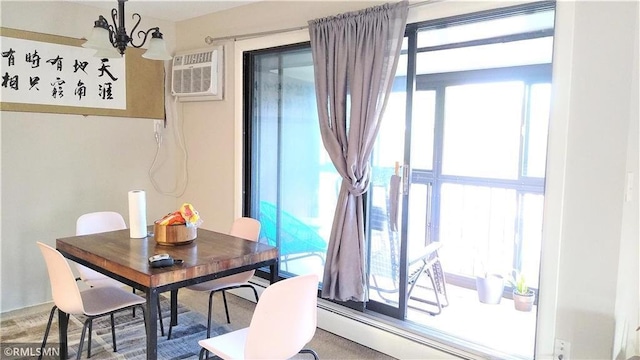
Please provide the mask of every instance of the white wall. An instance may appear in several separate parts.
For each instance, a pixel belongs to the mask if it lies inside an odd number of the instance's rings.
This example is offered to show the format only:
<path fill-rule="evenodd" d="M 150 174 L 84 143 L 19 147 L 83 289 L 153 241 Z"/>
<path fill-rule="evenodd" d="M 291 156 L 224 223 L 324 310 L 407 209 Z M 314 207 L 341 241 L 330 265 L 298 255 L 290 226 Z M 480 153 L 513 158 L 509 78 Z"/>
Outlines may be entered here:
<path fill-rule="evenodd" d="M 51 301 L 49 282 L 44 264 L 35 242 L 40 241 L 53 245 L 56 238 L 75 234 L 75 221 L 82 213 L 103 210 L 119 211 L 128 222 L 127 192 L 132 189 L 144 189 L 147 193 L 148 221 L 152 221 L 177 208 L 177 199 L 158 194 L 153 188 L 146 173 L 153 159 L 156 147 L 153 132 L 153 120 L 148 119 L 13 112 L 2 111 L 0 123 L 2 207 L 0 246 L 1 285 L 0 312 Z M 1 27 L 79 38 L 87 36 L 99 14 L 107 15 L 108 11 L 64 2 L 1 1 Z M 160 26 L 170 46 L 174 43 L 174 23 L 143 18 L 142 27 Z M 175 164 L 171 160 L 160 168 L 172 177 L 176 175 Z M 164 185 L 173 178 L 157 179 Z"/>
<path fill-rule="evenodd" d="M 541 286 L 540 319 L 555 318 L 555 329 L 542 320 L 538 330 L 538 354 L 549 357 L 553 336 L 572 342 L 571 357 L 578 359 L 609 359 L 613 351 L 616 298 L 635 290 L 617 286 L 621 244 L 638 246 L 637 215 L 623 216 L 625 176 L 627 169 L 627 156 L 637 157 L 637 131 L 630 133 L 632 113 L 632 84 L 633 64 L 637 62 L 637 35 L 638 11 L 637 2 L 559 2 L 554 60 L 554 86 L 547 180 L 547 200 Z M 638 283 L 637 272 L 627 277 L 630 282 Z M 632 300 L 638 308 L 637 289 Z M 628 208 L 639 206 L 636 197 Z M 635 150 L 627 145 L 629 140 L 635 144 Z M 623 238 L 622 228 L 630 231 Z M 555 303 L 555 313 L 549 313 Z"/>
<path fill-rule="evenodd" d="M 638 280 L 640 272 L 640 259 L 639 232 L 639 221 L 640 215 L 638 197 L 639 188 L 638 184 L 640 153 L 638 135 L 640 131 L 638 120 L 640 116 L 639 67 L 638 55 L 640 43 L 638 36 L 640 30 L 637 19 L 634 28 L 629 28 L 635 35 L 633 50 L 631 80 L 629 91 L 630 105 L 629 114 L 628 146 L 626 166 L 627 175 L 634 178 L 625 179 L 627 187 L 631 187 L 623 205 L 622 233 L 620 247 L 619 264 L 615 310 L 615 333 L 612 358 L 618 360 L 627 359 L 634 355 L 640 355 L 640 332 L 635 331 L 640 323 L 640 308 L 637 301 L 640 296 L 640 284 Z M 636 3 L 636 15 L 639 10 Z"/>

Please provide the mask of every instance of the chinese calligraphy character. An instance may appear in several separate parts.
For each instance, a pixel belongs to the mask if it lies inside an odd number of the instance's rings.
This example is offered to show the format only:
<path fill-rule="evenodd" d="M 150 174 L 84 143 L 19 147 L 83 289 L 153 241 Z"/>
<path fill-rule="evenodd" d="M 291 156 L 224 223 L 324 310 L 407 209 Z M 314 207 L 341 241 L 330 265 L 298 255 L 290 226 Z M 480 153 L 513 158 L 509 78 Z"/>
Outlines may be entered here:
<path fill-rule="evenodd" d="M 82 80 L 79 80 L 77 86 L 77 87 L 74 92 L 75 95 L 77 95 L 79 100 L 82 100 L 82 97 L 86 96 L 86 87 Z"/>
<path fill-rule="evenodd" d="M 59 56 L 55 57 L 57 58 L 54 58 L 47 60 L 47 63 L 49 63 L 53 65 L 56 65 L 56 67 L 58 71 L 62 71 L 62 60 L 64 59 Z"/>
<path fill-rule="evenodd" d="M 85 70 L 88 64 L 86 61 L 80 62 L 76 59 L 73 68 L 74 66 L 74 72 L 75 74 L 78 70 L 82 70 L 86 75 L 86 71 Z"/>
<path fill-rule="evenodd" d="M 99 69 L 100 73 L 98 76 L 101 77 L 106 73 L 112 80 L 113 81 L 117 81 L 118 79 L 114 77 L 108 69 L 111 66 L 106 64 L 109 60 L 110 59 L 104 58 L 100 61 L 102 61 L 102 65 Z"/>
<path fill-rule="evenodd" d="M 6 87 L 5 88 L 9 87 L 15 90 L 18 90 L 18 75 L 14 75 L 13 77 L 10 77 L 8 73 L 4 73 L 6 74 L 2 77 L 2 87 Z"/>
<path fill-rule="evenodd" d="M 65 95 L 63 93 L 63 89 L 62 85 L 65 84 L 65 81 L 58 77 L 55 79 L 57 80 L 50 84 L 53 87 L 52 92 L 52 97 L 54 98 L 58 97 L 61 98 Z"/>
<path fill-rule="evenodd" d="M 113 100 L 112 91 L 112 83 L 108 82 L 103 84 L 105 85 L 99 85 L 99 97 L 104 100 Z"/>
<path fill-rule="evenodd" d="M 37 50 L 34 50 L 33 54 L 31 53 L 27 53 L 25 57 L 25 61 L 32 64 L 31 66 L 32 68 L 36 68 L 39 67 L 41 57 L 38 55 Z"/>
<path fill-rule="evenodd" d="M 30 86 L 29 90 L 30 90 L 35 87 L 35 89 L 39 91 L 39 88 L 35 86 L 39 84 L 40 78 L 37 76 L 33 77 L 30 77 Z"/>
<path fill-rule="evenodd" d="M 16 51 L 11 48 L 8 50 L 10 51 L 2 52 L 2 57 L 8 58 L 8 66 L 16 65 L 15 64 L 15 59 L 14 54 L 15 52 Z"/>

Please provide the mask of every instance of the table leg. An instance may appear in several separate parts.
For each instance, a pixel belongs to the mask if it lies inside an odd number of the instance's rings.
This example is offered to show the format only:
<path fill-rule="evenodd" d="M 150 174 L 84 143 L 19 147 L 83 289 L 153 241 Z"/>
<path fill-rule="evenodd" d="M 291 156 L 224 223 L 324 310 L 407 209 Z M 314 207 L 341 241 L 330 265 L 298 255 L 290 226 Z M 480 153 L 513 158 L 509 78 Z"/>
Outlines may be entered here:
<path fill-rule="evenodd" d="M 147 329 L 147 337 L 146 352 L 148 360 L 157 360 L 157 323 L 158 315 L 157 308 L 159 299 L 157 289 L 152 288 L 146 290 L 147 309 L 146 310 L 147 313 L 145 318 Z"/>
<path fill-rule="evenodd" d="M 171 290 L 170 300 L 171 304 L 171 326 L 177 326 L 178 324 L 178 316 L 177 312 L 178 302 L 178 289 L 174 290 Z"/>
<path fill-rule="evenodd" d="M 276 282 L 278 278 L 277 269 L 277 260 L 270 265 L 270 284 L 272 284 Z"/>
<path fill-rule="evenodd" d="M 59 347 L 60 345 L 59 351 L 60 359 L 66 360 L 68 356 L 68 342 L 67 338 L 68 322 L 68 315 L 62 311 L 58 307 L 58 316 L 59 338 Z"/>

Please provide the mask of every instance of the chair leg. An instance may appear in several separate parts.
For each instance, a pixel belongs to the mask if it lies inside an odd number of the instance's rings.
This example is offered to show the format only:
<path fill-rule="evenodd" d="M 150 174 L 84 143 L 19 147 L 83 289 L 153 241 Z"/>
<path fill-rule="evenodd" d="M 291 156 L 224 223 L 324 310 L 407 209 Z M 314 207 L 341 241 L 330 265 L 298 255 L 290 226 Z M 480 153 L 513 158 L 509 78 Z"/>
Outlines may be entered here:
<path fill-rule="evenodd" d="M 81 355 L 84 341 L 85 333 L 90 324 L 92 319 L 90 318 L 86 320 L 83 326 L 83 327 L 79 344 L 78 348 L 77 353 L 76 359 L 79 360 L 81 359 Z"/>
<path fill-rule="evenodd" d="M 148 338 L 149 335 L 147 326 L 146 319 L 147 313 L 146 315 L 145 308 L 141 305 L 139 305 L 141 309 L 143 316 L 143 321 L 145 325 L 145 334 Z M 136 307 L 135 305 L 134 308 Z"/>
<path fill-rule="evenodd" d="M 160 324 L 161 336 L 163 336 L 165 335 L 164 331 L 163 320 L 160 301 L 157 302 L 157 303 L 159 323 Z"/>
<path fill-rule="evenodd" d="M 311 354 L 314 358 L 315 360 L 319 360 L 319 356 L 318 355 L 314 350 L 310 349 L 303 349 L 298 352 L 301 354 Z"/>
<path fill-rule="evenodd" d="M 434 292 L 436 301 L 435 304 L 437 308 L 437 311 L 432 312 L 428 312 L 432 315 L 437 315 L 441 313 L 443 307 L 440 298 L 440 293 L 438 290 L 439 283 L 436 282 L 435 274 L 433 273 L 432 269 L 425 269 L 425 271 L 430 279 Z"/>
<path fill-rule="evenodd" d="M 256 302 L 256 304 L 258 303 L 259 299 L 257 291 L 255 287 L 251 285 L 247 285 L 253 290 Z"/>
<path fill-rule="evenodd" d="M 111 326 L 112 333 L 112 337 L 113 351 L 116 352 L 117 352 L 116 339 L 115 332 L 115 328 L 114 313 L 110 314 Z"/>
<path fill-rule="evenodd" d="M 92 334 L 92 319 L 90 318 L 87 320 L 89 321 L 88 334 L 88 339 L 87 354 L 87 358 L 90 358 L 91 356 L 91 352 Z"/>
<path fill-rule="evenodd" d="M 172 322 L 171 316 L 170 315 L 169 328 L 167 336 L 167 340 L 171 340 L 172 330 L 173 325 Z M 158 301 L 158 313 L 160 318 L 161 318 L 160 307 L 160 301 Z M 162 323 L 162 319 L 160 319 L 161 323 L 161 332 L 163 336 L 164 334 L 164 332 Z"/>
<path fill-rule="evenodd" d="M 209 295 L 209 302 L 207 327 L 207 338 L 211 338 L 210 337 L 211 324 L 212 314 L 213 296 L 215 292 L 213 290 Z"/>
<path fill-rule="evenodd" d="M 136 309 L 134 306 L 132 309 L 132 317 L 134 317 L 135 319 L 136 313 Z M 135 294 L 136 290 L 136 289 L 132 287 L 132 293 Z"/>
<path fill-rule="evenodd" d="M 228 308 L 226 297 L 226 293 L 225 290 L 222 290 L 223 299 L 225 310 L 226 315 L 227 323 L 230 324 L 230 320 Z"/>
<path fill-rule="evenodd" d="M 53 316 L 57 308 L 58 307 L 54 305 L 51 310 L 50 313 L 49 319 L 47 325 L 44 336 L 41 346 L 40 350 L 40 354 L 38 358 L 38 360 L 42 360 L 42 355 L 44 352 L 44 347 L 45 347 L 48 336 L 52 322 Z"/>
<path fill-rule="evenodd" d="M 434 271 L 435 275 L 438 280 L 437 282 L 440 288 L 441 292 L 444 296 L 443 307 L 445 307 L 449 305 L 449 304 L 446 287 L 446 281 L 444 273 L 442 267 L 441 263 L 438 258 L 438 260 L 434 263 Z"/>

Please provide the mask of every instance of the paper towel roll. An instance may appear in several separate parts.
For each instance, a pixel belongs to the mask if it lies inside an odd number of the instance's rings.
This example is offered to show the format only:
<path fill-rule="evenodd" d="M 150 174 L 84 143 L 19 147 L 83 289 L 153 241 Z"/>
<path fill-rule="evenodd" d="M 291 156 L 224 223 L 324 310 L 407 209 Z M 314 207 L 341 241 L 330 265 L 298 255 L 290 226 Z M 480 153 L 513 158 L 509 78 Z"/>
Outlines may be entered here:
<path fill-rule="evenodd" d="M 147 235 L 146 206 L 146 196 L 144 190 L 133 190 L 128 192 L 129 212 L 130 236 L 132 238 L 145 238 Z"/>

